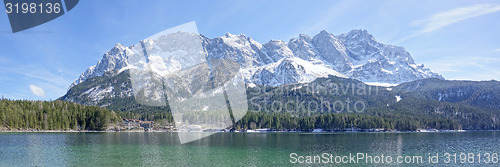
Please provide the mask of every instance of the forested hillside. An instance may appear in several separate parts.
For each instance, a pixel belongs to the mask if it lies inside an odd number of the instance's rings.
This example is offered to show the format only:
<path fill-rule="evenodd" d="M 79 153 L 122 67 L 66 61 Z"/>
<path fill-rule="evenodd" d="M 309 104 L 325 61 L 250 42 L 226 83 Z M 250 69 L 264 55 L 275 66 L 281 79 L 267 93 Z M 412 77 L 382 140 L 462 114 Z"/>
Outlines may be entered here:
<path fill-rule="evenodd" d="M 15 130 L 105 130 L 108 124 L 119 121 L 120 117 L 114 112 L 104 108 L 93 106 L 86 106 L 70 102 L 58 101 L 44 101 L 14 100 L 0 99 L 0 129 Z"/>
<path fill-rule="evenodd" d="M 420 118 L 412 119 L 408 118 L 382 117 L 370 115 L 338 113 L 331 113 L 305 117 L 295 117 L 288 113 L 261 113 L 250 112 L 237 123 L 236 129 L 255 129 L 266 128 L 272 130 L 284 130 L 289 131 L 293 130 L 304 131 L 311 131 L 314 129 L 322 129 L 326 131 L 342 131 L 355 129 L 356 130 L 360 130 L 381 129 L 386 130 L 413 131 L 419 129 L 430 129 L 453 130 L 461 130 L 461 125 L 457 121 L 449 119 L 437 118 Z"/>

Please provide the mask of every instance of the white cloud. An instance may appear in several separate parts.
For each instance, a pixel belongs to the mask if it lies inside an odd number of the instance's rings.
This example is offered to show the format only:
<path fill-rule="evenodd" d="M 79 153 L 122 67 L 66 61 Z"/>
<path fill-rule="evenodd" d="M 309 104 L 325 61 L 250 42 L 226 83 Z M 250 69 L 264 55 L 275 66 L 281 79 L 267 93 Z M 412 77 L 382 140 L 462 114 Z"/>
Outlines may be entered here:
<path fill-rule="evenodd" d="M 428 18 L 420 20 L 413 21 L 411 26 L 421 26 L 422 28 L 415 33 L 400 40 L 395 43 L 398 43 L 417 36 L 434 31 L 452 24 L 468 19 L 500 11 L 500 5 L 482 4 L 478 4 L 472 6 L 456 8 L 451 10 L 446 11 L 435 14 Z"/>
<path fill-rule="evenodd" d="M 2 72 L 8 73 L 14 76 L 18 75 L 19 76 L 25 76 L 26 80 L 22 82 L 37 83 L 38 86 L 44 88 L 45 95 L 44 98 L 53 99 L 57 98 L 65 94 L 70 84 L 75 80 L 72 79 L 79 75 L 77 75 L 68 73 L 67 70 L 64 69 L 56 71 L 52 71 L 40 65 L 22 65 L 12 66 L 4 65 L 0 64 L 0 80 L 3 77 Z M 31 96 L 25 95 L 27 98 Z M 26 94 L 30 94 L 27 91 Z M 25 89 L 24 87 L 20 89 Z"/>
<path fill-rule="evenodd" d="M 41 88 L 39 87 L 34 85 L 30 85 L 30 89 L 33 94 L 40 97 L 44 97 L 45 95 L 45 91 Z"/>
<path fill-rule="evenodd" d="M 423 25 L 424 28 L 419 32 L 431 32 L 438 29 L 460 21 L 487 14 L 496 12 L 500 10 L 500 5 L 479 4 L 474 6 L 464 7 L 458 8 L 436 14 L 426 19 L 414 21 L 412 24 L 415 25 Z"/>
<path fill-rule="evenodd" d="M 493 51 L 497 52 L 500 52 L 500 48 L 496 49 Z"/>

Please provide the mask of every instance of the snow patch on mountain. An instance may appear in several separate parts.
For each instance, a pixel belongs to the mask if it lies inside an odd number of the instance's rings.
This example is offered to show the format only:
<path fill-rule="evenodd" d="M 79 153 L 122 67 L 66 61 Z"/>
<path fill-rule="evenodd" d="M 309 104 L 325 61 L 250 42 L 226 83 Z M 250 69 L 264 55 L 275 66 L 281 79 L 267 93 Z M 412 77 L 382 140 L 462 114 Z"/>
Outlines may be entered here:
<path fill-rule="evenodd" d="M 396 95 L 395 98 L 396 98 L 396 102 L 399 102 L 401 99 L 402 98 L 398 95 Z"/>
<path fill-rule="evenodd" d="M 388 87 L 393 87 L 399 85 L 399 84 L 382 83 L 379 82 L 363 82 L 366 84 L 372 86 Z"/>
<path fill-rule="evenodd" d="M 310 82 L 318 78 L 324 78 L 330 75 L 346 78 L 345 76 L 332 69 L 320 64 L 315 64 L 296 57 L 287 57 L 281 59 L 277 62 L 258 68 L 253 74 L 248 81 L 260 85 L 266 85 L 275 86 L 296 83 L 303 83 Z"/>
<path fill-rule="evenodd" d="M 91 98 L 93 102 L 97 102 L 101 100 L 107 96 L 111 96 L 108 98 L 112 98 L 114 94 L 110 93 L 113 91 L 114 87 L 113 86 L 109 86 L 105 88 L 97 87 L 92 88 L 82 93 L 80 96 L 87 95 Z"/>

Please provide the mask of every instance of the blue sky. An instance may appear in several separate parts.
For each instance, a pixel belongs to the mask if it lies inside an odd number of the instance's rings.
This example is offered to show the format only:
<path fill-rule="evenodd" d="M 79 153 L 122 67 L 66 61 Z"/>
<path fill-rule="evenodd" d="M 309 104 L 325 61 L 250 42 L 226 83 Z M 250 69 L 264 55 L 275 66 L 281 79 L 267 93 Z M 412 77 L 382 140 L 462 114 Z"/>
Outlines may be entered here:
<path fill-rule="evenodd" d="M 12 99 L 52 100 L 65 94 L 70 84 L 90 66 L 96 64 L 108 50 L 118 43 L 128 46 L 135 44 L 140 40 L 166 29 L 191 21 L 196 21 L 199 32 L 211 38 L 221 36 L 227 33 L 244 34 L 263 44 L 271 39 L 288 40 L 302 33 L 313 36 L 323 29 L 335 34 L 345 33 L 352 29 L 366 29 L 380 42 L 406 47 L 418 64 L 423 63 L 432 70 L 442 75 L 447 79 L 465 80 L 500 80 L 500 1 L 459 1 L 455 0 L 443 1 L 316 1 L 312 2 L 304 0 L 242 1 L 225 0 L 221 1 L 184 1 L 100 0 L 82 0 L 74 9 L 59 18 L 37 27 L 12 34 L 6 12 L 0 12 L 0 95 Z"/>

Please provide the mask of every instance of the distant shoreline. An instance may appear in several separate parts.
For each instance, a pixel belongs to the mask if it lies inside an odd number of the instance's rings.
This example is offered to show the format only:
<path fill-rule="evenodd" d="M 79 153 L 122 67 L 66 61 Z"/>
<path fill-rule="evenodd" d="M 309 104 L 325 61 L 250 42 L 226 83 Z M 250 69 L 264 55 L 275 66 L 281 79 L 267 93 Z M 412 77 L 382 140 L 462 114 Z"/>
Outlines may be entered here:
<path fill-rule="evenodd" d="M 316 134 L 339 133 L 435 133 L 458 132 L 478 132 L 485 131 L 483 132 L 490 131 L 500 131 L 500 130 L 439 130 L 437 131 L 387 131 L 381 132 L 359 131 L 331 131 L 315 132 L 309 131 L 311 132 L 305 131 L 270 131 L 248 132 L 220 132 L 223 133 L 278 133 L 312 133 Z M 98 132 L 103 133 L 101 132 L 112 133 L 151 133 L 149 132 L 158 133 L 177 133 L 179 132 L 171 131 L 93 131 L 85 130 L 81 131 L 77 130 L 0 130 L 0 133 L 94 133 Z"/>
<path fill-rule="evenodd" d="M 86 130 L 82 131 L 76 130 L 0 130 L 0 133 L 13 133 L 17 132 L 22 133 L 33 133 L 31 132 L 38 133 L 36 132 L 45 133 L 63 133 L 70 132 L 74 133 L 83 132 L 108 132 L 106 131 L 92 131 Z"/>

